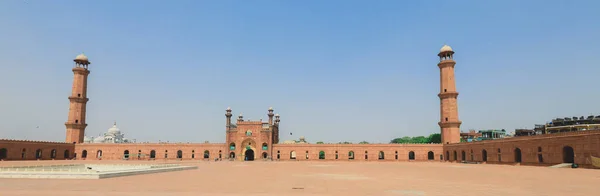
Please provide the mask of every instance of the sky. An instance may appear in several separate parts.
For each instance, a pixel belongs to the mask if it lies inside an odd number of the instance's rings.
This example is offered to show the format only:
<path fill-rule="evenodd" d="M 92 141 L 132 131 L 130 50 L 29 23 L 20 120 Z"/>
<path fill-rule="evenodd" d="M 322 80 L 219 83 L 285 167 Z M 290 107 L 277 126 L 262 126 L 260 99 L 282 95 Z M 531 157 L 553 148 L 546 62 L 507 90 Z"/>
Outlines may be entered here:
<path fill-rule="evenodd" d="M 281 141 L 305 136 L 309 142 L 368 141 L 374 143 L 387 143 L 396 137 L 428 135 L 440 131 L 438 51 L 446 43 L 455 50 L 459 114 L 463 130 L 532 128 L 558 117 L 600 115 L 598 83 L 599 64 L 597 60 L 600 30 L 600 1 L 531 0 L 479 1 L 400 1 L 392 0 L 370 1 L 336 0 L 277 1 L 273 0 L 243 1 L 188 1 L 128 0 L 84 1 L 0 0 L 0 138 L 57 141 L 64 141 L 73 73 L 73 58 L 83 52 L 91 61 L 88 88 L 87 123 L 86 136 L 96 136 L 108 130 L 115 121 L 128 138 L 151 142 L 225 142 L 225 108 L 232 107 L 235 118 L 240 112 L 249 120 L 267 119 L 267 109 L 272 106 L 281 116 Z"/>

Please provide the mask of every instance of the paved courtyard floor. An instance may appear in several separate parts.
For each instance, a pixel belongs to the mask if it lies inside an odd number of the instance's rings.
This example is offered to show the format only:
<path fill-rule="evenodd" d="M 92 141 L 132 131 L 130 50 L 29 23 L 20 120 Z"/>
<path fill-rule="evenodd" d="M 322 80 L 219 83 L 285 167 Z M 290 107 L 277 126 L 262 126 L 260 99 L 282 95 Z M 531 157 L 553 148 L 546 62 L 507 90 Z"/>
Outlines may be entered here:
<path fill-rule="evenodd" d="M 481 165 L 431 162 L 266 162 L 262 161 L 242 162 L 171 161 L 167 162 L 198 166 L 198 170 L 191 170 L 93 180 L 29 179 L 0 179 L 0 196 L 18 195 L 27 196 L 50 195 L 73 196 L 152 196 L 243 195 L 247 196 L 270 195 L 284 196 L 303 195 L 372 195 L 376 196 L 411 195 L 443 196 L 460 195 L 525 195 L 529 196 L 542 195 L 546 196 L 555 195 L 559 196 L 596 195 L 600 192 L 600 170 L 498 165 Z M 5 161 L 0 162 L 0 166 L 17 165 L 61 164 L 84 163 L 168 163 L 163 161 L 34 161 L 23 162 Z"/>

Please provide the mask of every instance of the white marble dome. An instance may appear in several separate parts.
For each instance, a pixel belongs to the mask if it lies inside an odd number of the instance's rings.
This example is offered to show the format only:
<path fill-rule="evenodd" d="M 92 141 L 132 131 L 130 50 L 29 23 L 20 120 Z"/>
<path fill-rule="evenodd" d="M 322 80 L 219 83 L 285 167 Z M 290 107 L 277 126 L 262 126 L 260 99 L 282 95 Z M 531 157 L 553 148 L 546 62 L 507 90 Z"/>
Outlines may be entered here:
<path fill-rule="evenodd" d="M 440 52 L 450 52 L 454 50 L 449 46 L 447 45 L 444 45 L 440 50 Z"/>
<path fill-rule="evenodd" d="M 108 133 L 120 133 L 120 129 L 116 126 L 116 121 L 112 127 L 108 129 Z"/>
<path fill-rule="evenodd" d="M 80 61 L 88 61 L 88 57 L 82 53 L 82 54 L 77 55 L 75 58 L 75 60 Z"/>
<path fill-rule="evenodd" d="M 89 136 L 84 136 L 84 143 L 91 143 L 93 141 L 92 138 L 88 137 Z"/>

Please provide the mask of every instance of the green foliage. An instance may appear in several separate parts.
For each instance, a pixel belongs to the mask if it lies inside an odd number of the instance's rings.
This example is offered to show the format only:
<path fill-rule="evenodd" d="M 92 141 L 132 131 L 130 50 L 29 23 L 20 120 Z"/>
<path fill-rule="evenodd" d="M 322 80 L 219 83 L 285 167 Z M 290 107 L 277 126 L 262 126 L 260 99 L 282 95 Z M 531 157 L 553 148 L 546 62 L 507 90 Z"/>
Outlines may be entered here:
<path fill-rule="evenodd" d="M 427 137 L 422 136 L 412 137 L 408 137 L 408 136 L 400 138 L 396 138 L 390 141 L 390 143 L 413 143 L 417 144 L 434 143 L 441 143 L 441 134 L 437 133 L 433 133 L 435 134 L 432 134 Z"/>
<path fill-rule="evenodd" d="M 337 144 L 353 144 L 350 142 L 345 141 L 344 142 L 340 142 Z"/>
<path fill-rule="evenodd" d="M 363 141 L 359 142 L 359 144 L 368 144 L 370 143 L 366 141 Z"/>
<path fill-rule="evenodd" d="M 317 141 L 319 142 L 316 142 L 316 144 L 323 144 L 325 143 L 321 141 Z"/>

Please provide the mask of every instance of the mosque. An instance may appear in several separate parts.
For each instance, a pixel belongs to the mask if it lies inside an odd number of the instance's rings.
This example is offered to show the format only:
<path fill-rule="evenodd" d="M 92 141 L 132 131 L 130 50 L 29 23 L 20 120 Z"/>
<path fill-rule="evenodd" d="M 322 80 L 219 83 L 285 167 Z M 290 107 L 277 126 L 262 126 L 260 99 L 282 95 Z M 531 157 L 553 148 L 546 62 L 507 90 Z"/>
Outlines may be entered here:
<path fill-rule="evenodd" d="M 453 59 L 455 52 L 449 45 L 444 45 L 437 54 L 439 61 L 437 65 L 440 71 L 440 91 L 438 95 L 440 102 L 440 118 L 439 123 L 442 143 L 438 144 L 310 144 L 303 137 L 298 141 L 279 141 L 279 126 L 281 122 L 280 115 L 275 113 L 273 108 L 267 109 L 268 122 L 247 120 L 240 114 L 233 123 L 231 107 L 225 110 L 225 127 L 226 140 L 222 143 L 136 143 L 126 139 L 115 124 L 104 134 L 97 137 L 85 137 L 87 104 L 88 100 L 87 90 L 90 62 L 87 56 L 80 54 L 74 60 L 72 93 L 69 97 L 69 110 L 66 125 L 66 142 L 33 141 L 0 139 L 0 160 L 38 160 L 61 159 L 106 160 L 210 160 L 251 161 L 255 160 L 274 161 L 420 161 L 466 162 L 501 164 L 546 166 L 563 163 L 576 163 L 583 167 L 592 167 L 592 157 L 600 157 L 600 129 L 589 130 L 468 142 L 460 142 L 460 126 L 463 122 L 459 120 L 457 99 L 459 94 L 456 87 L 454 68 L 457 62 Z"/>
<path fill-rule="evenodd" d="M 121 133 L 120 129 L 117 126 L 116 121 L 111 128 L 109 128 L 107 132 L 100 135 L 96 137 L 92 137 L 84 136 L 84 140 L 83 143 L 130 143 L 132 142 L 128 139 L 124 137 L 124 133 Z"/>

